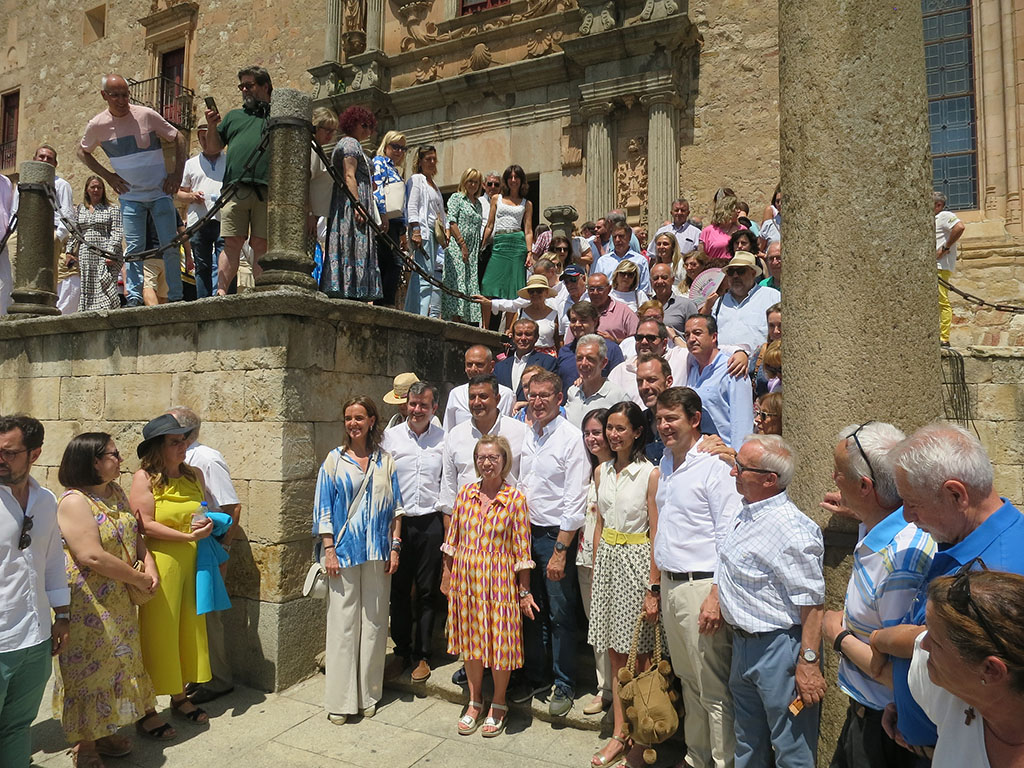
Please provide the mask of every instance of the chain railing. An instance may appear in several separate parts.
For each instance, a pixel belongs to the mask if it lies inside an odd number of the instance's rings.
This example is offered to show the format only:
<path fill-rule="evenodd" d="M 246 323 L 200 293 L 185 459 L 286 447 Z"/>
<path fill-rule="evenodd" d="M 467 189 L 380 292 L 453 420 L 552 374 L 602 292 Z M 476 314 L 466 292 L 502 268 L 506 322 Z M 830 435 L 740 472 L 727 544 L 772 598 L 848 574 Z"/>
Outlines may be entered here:
<path fill-rule="evenodd" d="M 999 311 L 1019 314 L 1024 313 L 1024 306 L 1004 303 L 993 303 L 958 288 L 940 276 L 939 279 L 939 284 L 947 288 L 970 303 L 979 306 L 988 308 Z"/>

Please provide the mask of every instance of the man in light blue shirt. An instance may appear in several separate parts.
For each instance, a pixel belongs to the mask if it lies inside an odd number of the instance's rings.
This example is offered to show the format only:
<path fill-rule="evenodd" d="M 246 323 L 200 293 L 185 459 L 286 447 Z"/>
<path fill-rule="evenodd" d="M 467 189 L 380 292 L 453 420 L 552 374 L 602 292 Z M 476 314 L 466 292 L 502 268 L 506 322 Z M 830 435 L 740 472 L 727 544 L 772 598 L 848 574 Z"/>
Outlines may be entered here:
<path fill-rule="evenodd" d="M 738 345 L 751 352 L 765 342 L 768 330 L 766 312 L 768 308 L 781 301 L 781 293 L 773 288 L 756 284 L 764 275 L 753 254 L 739 251 L 724 269 L 729 280 L 729 291 L 715 303 L 711 313 L 717 322 L 720 333 L 719 342 L 723 345 Z"/>
<path fill-rule="evenodd" d="M 690 356 L 687 365 L 686 385 L 695 390 L 700 396 L 705 412 L 709 413 L 718 428 L 718 433 L 726 444 L 738 450 L 744 439 L 753 429 L 753 395 L 749 380 L 745 377 L 735 378 L 728 374 L 728 355 L 720 353 L 718 345 L 718 327 L 714 318 L 706 315 L 694 315 L 686 319 L 684 336 Z"/>
<path fill-rule="evenodd" d="M 637 265 L 640 274 L 639 279 L 638 289 L 648 294 L 651 294 L 649 266 L 647 259 L 631 247 L 630 240 L 632 233 L 630 228 L 624 223 L 612 224 L 611 238 L 613 245 L 613 250 L 602 256 L 595 263 L 593 271 L 607 275 L 610 281 L 613 274 L 621 261 L 626 260 L 630 261 Z"/>

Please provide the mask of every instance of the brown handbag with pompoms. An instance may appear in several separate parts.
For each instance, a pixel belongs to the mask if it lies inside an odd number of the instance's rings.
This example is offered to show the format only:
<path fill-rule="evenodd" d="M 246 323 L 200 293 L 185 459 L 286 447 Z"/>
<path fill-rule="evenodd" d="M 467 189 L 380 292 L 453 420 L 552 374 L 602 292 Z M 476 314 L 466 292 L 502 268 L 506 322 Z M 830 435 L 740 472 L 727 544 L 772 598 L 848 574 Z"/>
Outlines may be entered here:
<path fill-rule="evenodd" d="M 618 673 L 620 698 L 625 709 L 627 736 L 633 739 L 634 743 L 647 747 L 643 754 L 644 761 L 650 765 L 656 761 L 657 756 L 653 745 L 663 743 L 677 731 L 679 718 L 676 708 L 677 694 L 672 688 L 672 671 L 670 663 L 662 658 L 662 632 L 660 624 L 660 615 L 655 625 L 655 645 L 650 668 L 638 675 L 635 673 L 638 641 L 644 619 L 642 612 L 637 620 L 627 664 Z"/>

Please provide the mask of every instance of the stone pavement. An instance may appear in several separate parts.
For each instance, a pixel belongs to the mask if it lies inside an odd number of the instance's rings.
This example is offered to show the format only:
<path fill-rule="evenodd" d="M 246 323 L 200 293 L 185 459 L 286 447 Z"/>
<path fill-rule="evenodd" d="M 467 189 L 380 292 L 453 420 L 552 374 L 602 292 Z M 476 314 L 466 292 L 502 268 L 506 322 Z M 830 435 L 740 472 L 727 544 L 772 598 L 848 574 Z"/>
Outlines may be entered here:
<path fill-rule="evenodd" d="M 605 733 L 544 722 L 521 708 L 512 711 L 506 733 L 494 739 L 484 739 L 479 732 L 469 737 L 459 736 L 454 728 L 463 706 L 444 699 L 388 688 L 374 719 L 354 719 L 343 727 L 329 724 L 321 707 L 324 676 L 318 675 L 275 695 L 240 687 L 232 693 L 205 706 L 212 716 L 210 726 L 200 728 L 165 711 L 179 735 L 171 742 L 157 742 L 135 735 L 135 751 L 122 759 L 106 758 L 107 768 L 293 768 L 331 765 L 340 768 L 401 768 L 435 766 L 503 768 L 549 768 L 556 765 L 586 768 L 593 753 L 603 745 Z M 33 765 L 66 768 L 72 764 L 59 722 L 50 715 L 50 687 L 33 728 Z M 665 768 L 681 758 L 677 741 L 660 750 L 656 768 Z M 160 697 L 159 702 L 166 709 L 168 697 Z"/>

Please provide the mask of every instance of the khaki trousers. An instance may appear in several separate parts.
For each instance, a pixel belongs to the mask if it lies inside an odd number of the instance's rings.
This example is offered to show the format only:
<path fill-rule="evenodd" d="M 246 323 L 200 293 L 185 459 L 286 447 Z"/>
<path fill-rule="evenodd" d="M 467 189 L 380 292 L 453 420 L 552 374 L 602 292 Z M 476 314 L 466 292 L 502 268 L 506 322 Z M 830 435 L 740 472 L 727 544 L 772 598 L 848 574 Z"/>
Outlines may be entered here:
<path fill-rule="evenodd" d="M 339 577 L 328 577 L 329 592 L 327 617 L 325 707 L 327 713 L 353 715 L 377 703 L 381 698 L 388 626 L 390 583 L 391 577 L 385 573 L 385 562 L 371 561 L 342 569 Z"/>
<path fill-rule="evenodd" d="M 687 764 L 696 768 L 728 768 L 734 765 L 735 740 L 732 699 L 729 691 L 732 645 L 731 631 L 724 625 L 713 635 L 703 635 L 698 632 L 698 619 L 702 604 L 712 589 L 712 579 L 679 582 L 663 578 L 662 583 L 662 605 L 663 621 L 674 672 L 681 682 L 684 708 L 684 731 L 687 748 Z"/>

